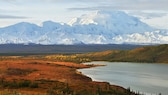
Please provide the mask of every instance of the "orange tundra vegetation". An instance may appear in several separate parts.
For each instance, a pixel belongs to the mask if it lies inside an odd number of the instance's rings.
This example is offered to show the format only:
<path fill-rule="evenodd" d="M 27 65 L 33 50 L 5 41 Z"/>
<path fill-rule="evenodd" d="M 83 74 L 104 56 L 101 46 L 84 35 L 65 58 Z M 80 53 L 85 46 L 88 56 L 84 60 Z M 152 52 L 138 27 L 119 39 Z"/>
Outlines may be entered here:
<path fill-rule="evenodd" d="M 77 71 L 78 68 L 88 68 L 93 66 L 89 65 L 78 64 L 70 62 L 57 62 L 44 60 L 34 59 L 19 59 L 13 60 L 7 59 L 5 60 L 0 61 L 0 95 L 52 95 L 136 95 L 128 89 L 124 89 L 124 88 L 118 86 L 112 85 L 106 82 L 97 82 L 93 81 L 88 77 L 84 75 Z"/>

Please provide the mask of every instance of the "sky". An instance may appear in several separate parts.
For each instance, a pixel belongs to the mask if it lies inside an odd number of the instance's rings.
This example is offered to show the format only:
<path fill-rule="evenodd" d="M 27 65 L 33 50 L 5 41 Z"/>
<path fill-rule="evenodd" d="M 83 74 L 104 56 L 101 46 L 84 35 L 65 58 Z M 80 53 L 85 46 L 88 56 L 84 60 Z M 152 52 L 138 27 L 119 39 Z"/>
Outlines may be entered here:
<path fill-rule="evenodd" d="M 66 23 L 75 17 L 79 17 L 83 14 L 87 14 L 94 11 L 101 10 L 121 10 L 126 11 L 133 15 L 142 16 L 148 18 L 153 17 L 157 18 L 159 17 L 161 18 L 168 15 L 168 0 L 0 0 L 0 27 L 8 26 L 9 25 L 20 22 L 29 22 L 39 24 L 44 21 L 51 20 L 57 22 L 62 22 Z"/>

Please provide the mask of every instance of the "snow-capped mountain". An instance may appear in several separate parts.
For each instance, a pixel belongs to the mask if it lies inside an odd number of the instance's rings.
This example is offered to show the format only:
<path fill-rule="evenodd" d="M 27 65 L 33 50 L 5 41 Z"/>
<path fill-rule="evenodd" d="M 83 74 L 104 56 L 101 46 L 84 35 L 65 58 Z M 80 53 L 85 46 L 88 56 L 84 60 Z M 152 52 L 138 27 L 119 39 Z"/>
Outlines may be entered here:
<path fill-rule="evenodd" d="M 88 25 L 93 24 L 99 27 L 103 28 L 103 30 L 107 30 L 104 32 L 108 33 L 107 32 L 118 34 L 127 34 L 136 33 L 134 32 L 142 33 L 148 31 L 153 31 L 153 28 L 152 28 L 146 24 L 142 22 L 137 18 L 129 15 L 121 11 L 115 11 L 111 12 L 107 11 L 98 11 L 90 15 L 84 15 L 79 18 L 76 18 L 69 22 L 69 25 L 73 26 L 78 25 Z"/>
<path fill-rule="evenodd" d="M 80 16 L 82 17 L 72 19 L 69 23 L 65 24 L 55 23 L 57 22 L 47 21 L 43 22 L 41 26 L 38 26 L 34 24 L 25 22 L 20 23 L 10 26 L 2 28 L 0 28 L 0 44 L 14 43 L 16 44 L 21 43 L 26 44 L 30 43 L 41 44 L 115 44 L 129 43 L 138 44 L 144 44 L 157 43 L 161 44 L 164 43 L 168 43 L 168 31 L 166 30 L 157 30 L 142 22 L 137 18 L 129 15 L 124 12 L 118 11 L 98 11 L 96 12 L 91 14 L 85 15 Z"/>

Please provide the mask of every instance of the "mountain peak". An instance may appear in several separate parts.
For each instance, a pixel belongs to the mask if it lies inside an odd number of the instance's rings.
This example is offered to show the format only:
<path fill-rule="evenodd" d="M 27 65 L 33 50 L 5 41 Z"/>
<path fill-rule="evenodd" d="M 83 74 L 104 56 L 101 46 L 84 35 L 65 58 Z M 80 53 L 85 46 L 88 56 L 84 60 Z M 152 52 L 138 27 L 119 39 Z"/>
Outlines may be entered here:
<path fill-rule="evenodd" d="M 168 37 L 167 30 L 159 30 L 157 31 L 148 25 L 142 22 L 137 18 L 126 13 L 121 11 L 98 11 L 93 13 L 84 15 L 78 18 L 74 18 L 70 23 L 70 26 L 68 25 L 55 22 L 51 21 L 47 21 L 43 22 L 41 26 L 38 26 L 34 24 L 26 22 L 23 22 L 3 28 L 0 28 L 0 44 L 11 43 L 27 43 L 46 44 L 77 44 L 81 43 L 88 44 L 112 44 L 131 43 L 136 44 L 136 43 L 140 44 L 141 43 L 168 43 Z"/>
<path fill-rule="evenodd" d="M 35 24 L 27 22 L 21 22 L 7 27 L 5 27 L 1 29 L 6 29 L 10 31 L 30 31 L 30 29 L 33 30 L 36 28 L 37 28 L 39 27 Z"/>
<path fill-rule="evenodd" d="M 32 23 L 26 22 L 21 22 L 14 25 L 19 26 L 33 26 L 31 25 L 37 26 L 37 25 Z"/>
<path fill-rule="evenodd" d="M 71 25 L 81 25 L 96 24 L 106 24 L 102 22 L 104 22 L 109 20 L 113 22 L 116 21 L 120 20 L 122 19 L 124 21 L 123 19 L 128 18 L 131 19 L 138 20 L 138 18 L 131 16 L 130 16 L 124 12 L 122 11 L 103 11 L 101 10 L 94 12 L 90 14 L 86 14 L 81 16 L 82 17 L 74 18 L 68 23 Z"/>
<path fill-rule="evenodd" d="M 97 12 L 90 14 L 86 15 L 82 15 L 81 17 L 73 19 L 70 23 L 71 26 L 78 25 L 78 26 L 81 25 L 87 25 L 91 24 L 98 25 L 102 26 L 105 30 L 108 30 L 116 34 L 121 33 L 133 33 L 138 32 L 140 33 L 149 31 L 153 31 L 154 29 L 148 25 L 142 22 L 137 18 L 133 16 L 131 16 L 126 13 L 122 11 L 97 11 Z"/>

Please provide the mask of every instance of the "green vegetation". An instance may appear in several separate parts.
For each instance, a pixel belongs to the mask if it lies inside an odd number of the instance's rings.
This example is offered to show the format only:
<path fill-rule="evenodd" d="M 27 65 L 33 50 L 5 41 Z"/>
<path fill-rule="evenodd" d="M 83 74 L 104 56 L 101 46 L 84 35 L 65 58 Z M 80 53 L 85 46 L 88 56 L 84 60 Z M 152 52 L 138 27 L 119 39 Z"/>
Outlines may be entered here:
<path fill-rule="evenodd" d="M 22 94 L 14 90 L 4 89 L 6 90 L 0 91 L 0 95 L 22 95 Z"/>
<path fill-rule="evenodd" d="M 3 91 L 0 91 L 0 95 L 26 95 L 22 93 L 24 92 L 20 92 L 19 88 L 20 89 L 24 89 L 22 88 L 30 89 L 32 90 L 36 88 L 37 89 L 43 89 L 43 93 L 42 95 L 138 95 L 140 94 L 135 94 L 129 90 L 121 88 L 114 88 L 110 86 L 110 85 L 106 83 L 100 84 L 90 84 L 90 83 L 86 85 L 82 83 L 80 83 L 73 85 L 69 85 L 68 83 L 58 82 L 60 81 L 44 80 L 38 80 L 34 81 L 26 80 L 16 80 L 8 81 L 4 79 L 1 78 L 0 81 L 0 89 L 3 89 Z M 35 91 L 34 90 L 33 95 L 41 95 L 42 94 L 39 94 Z M 31 95 L 33 94 L 25 94 L 27 95 Z M 34 94 L 35 92 L 38 94 Z"/>
<path fill-rule="evenodd" d="M 27 87 L 34 88 L 38 88 L 38 83 L 37 82 L 33 82 L 29 80 L 22 80 L 16 81 L 18 80 L 7 81 L 2 78 L 1 80 L 0 78 L 0 88 L 22 88 Z"/>

